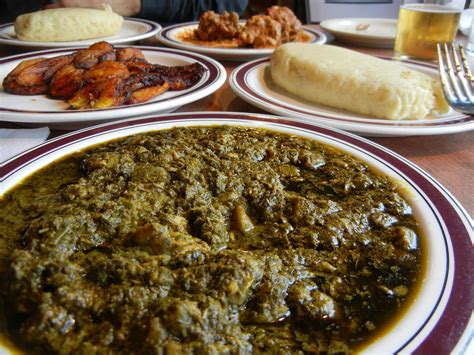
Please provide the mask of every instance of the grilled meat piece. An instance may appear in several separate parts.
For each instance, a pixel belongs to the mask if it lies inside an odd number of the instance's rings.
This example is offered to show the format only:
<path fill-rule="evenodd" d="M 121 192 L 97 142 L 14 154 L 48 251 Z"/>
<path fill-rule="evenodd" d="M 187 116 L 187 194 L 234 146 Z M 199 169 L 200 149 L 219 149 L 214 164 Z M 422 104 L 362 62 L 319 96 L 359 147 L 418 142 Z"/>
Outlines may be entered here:
<path fill-rule="evenodd" d="M 142 80 L 154 81 L 161 86 L 164 82 L 168 82 L 170 86 L 170 90 L 180 90 L 188 88 L 198 82 L 203 76 L 206 69 L 199 63 L 195 63 L 183 66 L 175 66 L 171 67 L 144 62 L 140 60 L 134 60 L 124 63 L 132 73 L 140 74 L 151 74 L 141 76 Z"/>
<path fill-rule="evenodd" d="M 64 66 L 70 63 L 73 59 L 73 55 L 66 55 L 50 58 L 42 58 L 27 60 L 22 62 L 12 71 L 7 75 L 3 82 L 3 86 L 6 91 L 13 94 L 28 95 L 33 95 L 44 94 L 48 92 L 48 85 L 55 72 Z"/>
<path fill-rule="evenodd" d="M 89 48 L 78 51 L 74 59 L 74 63 L 77 68 L 83 68 L 88 69 L 99 63 L 103 61 L 116 61 L 116 55 L 113 47 L 110 43 L 106 42 L 97 42 L 90 46 Z"/>
<path fill-rule="evenodd" d="M 76 68 L 74 64 L 71 63 L 60 68 L 53 76 L 49 86 L 49 95 L 55 98 L 66 99 L 72 96 L 75 92 L 81 88 L 84 82 L 84 77 L 85 69 L 80 68 Z"/>
<path fill-rule="evenodd" d="M 292 10 L 287 7 L 283 6 L 273 6 L 266 9 L 266 14 L 274 19 L 280 23 L 281 27 L 282 42 L 287 42 L 295 40 L 298 33 L 302 28 L 302 25 L 300 21 L 293 12 Z"/>
<path fill-rule="evenodd" d="M 194 31 L 197 38 L 204 41 L 211 41 L 235 38 L 238 34 L 240 29 L 238 13 L 234 12 L 229 13 L 225 10 L 222 16 L 212 11 L 206 11 L 200 18 L 198 28 Z"/>
<path fill-rule="evenodd" d="M 280 23 L 269 16 L 265 15 L 256 15 L 248 19 L 240 34 L 239 38 L 248 45 L 255 48 L 272 48 L 282 43 L 282 32 Z"/>
<path fill-rule="evenodd" d="M 194 85 L 201 79 L 204 74 L 206 70 L 200 63 L 194 63 L 189 65 L 183 66 L 176 66 L 170 67 L 159 65 L 151 65 L 151 69 L 150 74 L 154 75 L 158 75 L 162 76 L 164 81 L 170 85 L 170 90 L 181 90 L 186 89 Z"/>

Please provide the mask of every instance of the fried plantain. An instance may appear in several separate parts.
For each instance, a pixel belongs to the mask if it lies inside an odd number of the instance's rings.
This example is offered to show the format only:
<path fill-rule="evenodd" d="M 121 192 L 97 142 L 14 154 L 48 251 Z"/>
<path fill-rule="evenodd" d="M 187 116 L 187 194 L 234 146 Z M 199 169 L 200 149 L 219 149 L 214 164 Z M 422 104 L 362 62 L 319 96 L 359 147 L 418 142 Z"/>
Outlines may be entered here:
<path fill-rule="evenodd" d="M 106 61 L 97 64 L 88 70 L 80 68 L 76 68 L 73 63 L 58 70 L 52 80 L 50 85 L 49 94 L 54 97 L 66 99 L 71 97 L 78 90 L 85 85 L 115 78 L 115 77 L 122 78 L 128 77 L 130 74 L 126 66 L 118 62 Z"/>
<path fill-rule="evenodd" d="M 57 71 L 52 78 L 51 82 L 49 86 L 49 94 L 53 97 L 57 98 L 66 99 L 70 97 L 78 90 L 83 86 L 84 80 L 84 74 L 86 70 L 81 68 L 76 68 L 74 64 L 68 64 Z"/>
<path fill-rule="evenodd" d="M 68 101 L 72 108 L 77 109 L 86 109 L 91 108 L 98 109 L 114 107 L 123 104 L 127 98 L 127 95 L 124 95 L 124 91 L 123 78 L 116 77 L 109 80 L 105 80 L 97 82 L 90 83 L 86 85 L 74 94 Z"/>
<path fill-rule="evenodd" d="M 125 48 L 117 49 L 116 52 L 116 60 L 120 62 L 123 62 L 128 61 L 134 59 L 145 59 L 145 58 L 141 50 L 141 49 L 133 47 L 127 47 Z"/>
<path fill-rule="evenodd" d="M 133 91 L 125 102 L 125 104 L 136 104 L 146 102 L 155 97 L 163 93 L 169 89 L 169 84 L 165 82 L 163 85 L 153 86 L 140 89 Z"/>
<path fill-rule="evenodd" d="M 74 63 L 77 68 L 81 68 L 88 69 L 101 62 L 106 61 L 116 61 L 116 56 L 113 45 L 107 42 L 97 42 L 90 46 L 89 48 L 78 51 L 74 59 Z"/>
<path fill-rule="evenodd" d="M 124 103 L 135 104 L 144 102 L 168 90 L 182 90 L 190 87 L 199 81 L 207 70 L 199 63 L 183 66 L 170 67 L 148 63 L 140 49 L 131 47 L 119 49 L 115 51 L 112 45 L 106 42 L 98 42 L 85 49 L 81 50 L 69 55 L 51 58 L 40 58 L 21 62 L 4 80 L 3 84 L 6 91 L 17 94 L 40 94 L 49 93 L 52 97 L 67 99 L 72 109 L 78 109 L 115 107 Z"/>
<path fill-rule="evenodd" d="M 131 73 L 145 73 L 150 71 L 150 63 L 147 62 L 146 59 L 138 58 L 131 58 L 131 59 L 124 61 L 123 64 L 127 66 L 127 67 Z"/>
<path fill-rule="evenodd" d="M 129 77 L 130 73 L 127 67 L 123 64 L 118 62 L 110 61 L 105 61 L 97 64 L 85 72 L 84 80 L 88 83 L 96 82 L 104 80 L 108 80 L 114 78 L 124 78 Z"/>
<path fill-rule="evenodd" d="M 33 95 L 44 94 L 48 92 L 48 85 L 55 72 L 64 66 L 70 64 L 75 56 L 73 55 L 65 55 L 51 58 L 41 58 L 23 61 L 11 72 L 7 76 L 4 80 L 3 84 L 5 91 L 13 94 L 28 95 Z"/>

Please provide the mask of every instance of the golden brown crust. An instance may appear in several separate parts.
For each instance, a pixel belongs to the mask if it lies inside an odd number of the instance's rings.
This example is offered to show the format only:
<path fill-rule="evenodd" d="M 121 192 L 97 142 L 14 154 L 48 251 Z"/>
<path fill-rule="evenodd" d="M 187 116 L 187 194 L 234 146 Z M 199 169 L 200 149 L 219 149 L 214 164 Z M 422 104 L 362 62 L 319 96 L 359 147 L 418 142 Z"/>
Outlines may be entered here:
<path fill-rule="evenodd" d="M 28 95 L 33 95 L 44 94 L 48 92 L 48 86 L 51 79 L 55 72 L 64 66 L 72 62 L 74 56 L 70 55 L 65 55 L 51 58 L 42 58 L 27 60 L 22 62 L 11 72 L 7 76 L 4 80 L 3 84 L 5 91 L 13 94 Z"/>
<path fill-rule="evenodd" d="M 198 39 L 205 41 L 211 41 L 227 39 L 231 39 L 237 37 L 240 30 L 239 17 L 236 12 L 228 13 L 226 10 L 221 16 L 212 11 L 207 11 L 201 15 L 198 27 L 195 32 Z"/>
<path fill-rule="evenodd" d="M 134 59 L 145 59 L 145 58 L 141 50 L 141 49 L 133 47 L 128 47 L 126 48 L 117 49 L 116 52 L 116 60 L 120 62 L 123 62 L 128 61 Z"/>
<path fill-rule="evenodd" d="M 80 68 L 76 68 L 74 64 L 68 64 L 57 71 L 54 75 L 49 86 L 49 90 L 48 92 L 52 97 L 57 98 L 66 99 L 70 97 L 78 90 L 82 87 L 84 81 L 84 77 L 85 69 Z"/>
<path fill-rule="evenodd" d="M 73 109 L 104 108 L 114 107 L 124 104 L 134 104 L 144 102 L 168 90 L 182 90 L 190 87 L 200 80 L 205 71 L 204 67 L 198 63 L 182 66 L 170 67 L 148 63 L 140 49 L 131 47 L 115 51 L 112 45 L 106 42 L 98 42 L 87 48 L 68 55 L 49 58 L 40 58 L 24 61 L 8 74 L 3 83 L 6 92 L 15 94 L 30 95 L 49 93 L 51 97 L 66 99 Z"/>
<path fill-rule="evenodd" d="M 269 16 L 265 15 L 255 15 L 248 20 L 240 33 L 239 38 L 248 45 L 255 48 L 274 48 L 282 42 L 282 32 L 280 23 Z"/>
<path fill-rule="evenodd" d="M 301 23 L 292 10 L 284 6 L 273 6 L 266 9 L 265 13 L 252 16 L 244 25 L 240 25 L 237 13 L 229 13 L 225 12 L 221 15 L 217 14 L 212 11 L 205 12 L 201 15 L 198 26 L 196 30 L 185 30 L 177 35 L 178 39 L 184 42 L 215 48 L 274 48 L 283 43 L 297 41 L 306 42 L 310 39 L 304 35 L 304 31 Z"/>
<path fill-rule="evenodd" d="M 116 57 L 113 45 L 107 42 L 97 42 L 92 45 L 88 48 L 83 50 L 78 51 L 74 59 L 74 63 L 77 68 L 83 68 L 88 69 L 102 61 L 106 61 L 107 60 L 112 61 L 116 60 Z"/>
<path fill-rule="evenodd" d="M 169 84 L 165 82 L 163 85 L 154 86 L 141 89 L 134 91 L 130 96 L 126 102 L 126 104 L 136 104 L 146 102 L 168 90 L 169 86 Z"/>

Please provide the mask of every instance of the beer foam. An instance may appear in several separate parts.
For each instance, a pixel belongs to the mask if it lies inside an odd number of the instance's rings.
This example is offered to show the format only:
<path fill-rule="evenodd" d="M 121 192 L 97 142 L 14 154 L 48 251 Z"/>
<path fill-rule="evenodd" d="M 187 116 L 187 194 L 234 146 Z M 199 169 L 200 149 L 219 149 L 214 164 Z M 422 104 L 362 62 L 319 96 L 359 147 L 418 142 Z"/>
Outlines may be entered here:
<path fill-rule="evenodd" d="M 402 5 L 401 8 L 403 8 L 407 10 L 420 12 L 439 13 L 461 13 L 462 9 L 458 9 L 451 7 L 447 6 L 443 6 L 431 4 L 405 4 L 407 5 Z"/>

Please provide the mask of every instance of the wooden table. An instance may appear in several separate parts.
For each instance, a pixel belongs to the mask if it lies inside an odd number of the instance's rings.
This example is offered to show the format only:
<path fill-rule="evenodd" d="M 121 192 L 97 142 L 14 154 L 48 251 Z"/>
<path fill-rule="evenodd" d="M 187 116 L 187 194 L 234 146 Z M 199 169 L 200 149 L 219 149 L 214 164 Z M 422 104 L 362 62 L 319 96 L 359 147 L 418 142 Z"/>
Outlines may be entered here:
<path fill-rule="evenodd" d="M 447 135 L 425 136 L 399 137 L 390 138 L 384 137 L 368 138 L 372 141 L 387 147 L 408 159 L 429 173 L 448 189 L 460 202 L 472 218 L 474 215 L 474 191 L 473 187 L 474 169 L 474 131 Z M 186 105 L 177 110 L 177 112 L 208 111 L 232 111 L 258 113 L 265 113 L 265 112 L 245 102 L 234 94 L 227 81 L 222 87 L 213 94 L 197 101 Z M 385 49 L 371 49 L 357 48 L 344 45 L 345 47 L 358 50 L 369 54 L 382 55 L 392 55 L 394 51 Z M 2 47 L 0 51 L 0 56 L 15 54 L 21 51 L 17 48 Z M 222 62 L 229 76 L 234 68 L 241 64 L 237 62 Z M 12 123 L 2 122 L 0 116 L 0 127 L 20 127 Z M 64 131 L 52 131 L 51 137 L 62 135 Z M 337 43 L 333 44 L 342 45 Z"/>

